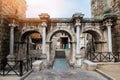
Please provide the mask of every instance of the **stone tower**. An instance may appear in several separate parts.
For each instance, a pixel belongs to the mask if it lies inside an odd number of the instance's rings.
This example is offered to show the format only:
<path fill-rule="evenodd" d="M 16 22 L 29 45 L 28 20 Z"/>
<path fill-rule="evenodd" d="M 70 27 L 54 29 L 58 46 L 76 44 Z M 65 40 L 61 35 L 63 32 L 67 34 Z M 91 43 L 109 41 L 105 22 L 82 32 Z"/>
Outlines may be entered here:
<path fill-rule="evenodd" d="M 92 13 L 91 11 L 92 15 L 92 18 L 97 18 L 97 19 L 101 18 L 102 20 L 103 15 L 107 13 L 112 13 L 116 15 L 117 15 L 117 19 L 116 26 L 112 27 L 112 39 L 113 47 L 113 51 L 118 52 L 120 51 L 120 0 L 91 0 L 91 7 Z"/>

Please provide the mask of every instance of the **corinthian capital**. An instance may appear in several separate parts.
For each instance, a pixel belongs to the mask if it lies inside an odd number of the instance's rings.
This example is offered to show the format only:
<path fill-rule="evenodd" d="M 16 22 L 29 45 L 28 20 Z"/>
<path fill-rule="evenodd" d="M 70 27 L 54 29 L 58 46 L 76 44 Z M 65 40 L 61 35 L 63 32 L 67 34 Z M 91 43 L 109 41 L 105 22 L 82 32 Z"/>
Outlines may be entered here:
<path fill-rule="evenodd" d="M 80 22 L 82 21 L 78 18 L 76 18 L 75 21 L 75 26 L 80 26 L 82 24 Z"/>
<path fill-rule="evenodd" d="M 43 27 L 47 27 L 47 23 L 46 22 L 42 22 L 41 26 Z"/>
<path fill-rule="evenodd" d="M 112 26 L 113 24 L 113 20 L 112 19 L 108 19 L 107 21 L 106 19 L 106 26 Z"/>
<path fill-rule="evenodd" d="M 16 27 L 16 24 L 14 19 L 13 18 L 12 23 L 9 24 L 10 27 Z"/>
<path fill-rule="evenodd" d="M 75 26 L 80 26 L 81 24 L 82 19 L 84 15 L 85 14 L 79 13 L 75 13 L 74 15 L 73 13 L 72 19 Z"/>

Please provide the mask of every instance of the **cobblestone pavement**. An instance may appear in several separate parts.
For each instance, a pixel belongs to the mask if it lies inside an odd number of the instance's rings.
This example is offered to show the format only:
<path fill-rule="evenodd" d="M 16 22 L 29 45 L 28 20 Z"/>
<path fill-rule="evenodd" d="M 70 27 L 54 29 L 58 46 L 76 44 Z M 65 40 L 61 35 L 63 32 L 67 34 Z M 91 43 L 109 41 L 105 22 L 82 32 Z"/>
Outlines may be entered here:
<path fill-rule="evenodd" d="M 79 69 L 80 70 L 77 69 L 75 70 L 70 70 L 62 71 L 48 70 L 42 70 L 39 72 L 33 72 L 24 80 L 109 80 L 105 78 L 96 72 L 92 71 L 88 71 Z"/>
<path fill-rule="evenodd" d="M 20 77 L 11 75 L 12 76 L 0 76 L 0 80 L 20 80 Z"/>

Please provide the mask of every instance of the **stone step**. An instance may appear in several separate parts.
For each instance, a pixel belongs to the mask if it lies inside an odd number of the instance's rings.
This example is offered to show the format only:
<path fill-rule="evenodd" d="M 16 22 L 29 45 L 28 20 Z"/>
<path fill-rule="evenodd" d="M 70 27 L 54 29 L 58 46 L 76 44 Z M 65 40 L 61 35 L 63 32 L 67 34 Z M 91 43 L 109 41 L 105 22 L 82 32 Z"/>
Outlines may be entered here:
<path fill-rule="evenodd" d="M 57 49 L 55 54 L 55 58 L 66 58 L 65 51 L 66 50 L 61 49 Z"/>

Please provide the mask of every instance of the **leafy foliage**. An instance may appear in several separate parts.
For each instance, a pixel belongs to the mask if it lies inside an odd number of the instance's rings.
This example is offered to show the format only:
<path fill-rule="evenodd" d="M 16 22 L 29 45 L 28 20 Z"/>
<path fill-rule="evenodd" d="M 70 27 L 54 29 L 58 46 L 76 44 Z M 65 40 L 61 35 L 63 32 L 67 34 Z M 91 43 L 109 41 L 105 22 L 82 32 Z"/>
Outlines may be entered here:
<path fill-rule="evenodd" d="M 113 12 L 112 11 L 111 8 L 107 8 L 103 11 L 102 15 L 109 13 Z"/>

